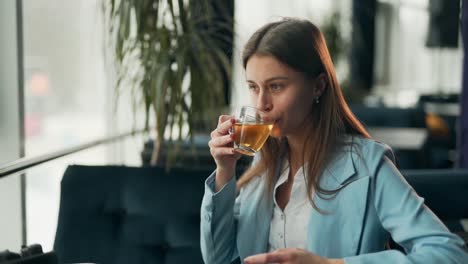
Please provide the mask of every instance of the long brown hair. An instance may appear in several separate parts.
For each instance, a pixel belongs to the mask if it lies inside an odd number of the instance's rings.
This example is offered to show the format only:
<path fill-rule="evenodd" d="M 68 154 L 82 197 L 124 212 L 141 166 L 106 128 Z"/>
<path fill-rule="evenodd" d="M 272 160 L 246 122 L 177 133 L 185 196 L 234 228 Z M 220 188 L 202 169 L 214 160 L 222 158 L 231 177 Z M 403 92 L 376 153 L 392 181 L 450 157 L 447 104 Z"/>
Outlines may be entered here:
<path fill-rule="evenodd" d="M 253 34 L 245 45 L 242 55 L 243 65 L 245 70 L 248 60 L 254 55 L 270 55 L 311 80 L 324 73 L 326 79 L 326 87 L 321 96 L 319 103 L 315 104 L 308 116 L 305 142 L 302 157 L 307 164 L 305 168 L 308 196 L 312 206 L 320 212 L 313 199 L 313 191 L 322 197 L 336 194 L 339 190 L 327 190 L 319 186 L 320 176 L 326 165 L 337 151 L 345 144 L 345 138 L 350 135 L 358 135 L 366 138 L 370 137 L 366 130 L 353 114 L 345 101 L 338 82 L 333 64 L 323 35 L 317 27 L 309 21 L 300 19 L 286 18 L 281 21 L 270 23 L 262 27 Z M 270 137 L 261 151 L 260 159 L 248 170 L 242 175 L 237 184 L 239 189 L 253 178 L 266 172 L 266 185 L 267 197 L 271 198 L 275 182 L 276 184 L 275 166 L 281 166 L 282 162 L 278 162 L 278 153 L 288 150 L 287 141 Z"/>

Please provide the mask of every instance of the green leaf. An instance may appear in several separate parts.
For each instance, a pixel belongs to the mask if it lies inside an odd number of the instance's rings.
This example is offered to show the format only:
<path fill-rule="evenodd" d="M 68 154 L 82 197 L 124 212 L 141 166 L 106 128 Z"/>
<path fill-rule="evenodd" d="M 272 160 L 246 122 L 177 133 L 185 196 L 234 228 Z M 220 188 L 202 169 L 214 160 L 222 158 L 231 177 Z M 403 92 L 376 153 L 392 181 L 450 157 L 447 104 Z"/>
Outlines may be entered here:
<path fill-rule="evenodd" d="M 221 32 L 230 32 L 230 22 L 213 24 L 214 13 L 210 2 L 206 0 L 190 1 L 176 0 L 106 0 L 106 7 L 102 10 L 108 14 L 109 37 L 113 43 L 117 72 L 116 97 L 123 93 L 131 92 L 132 111 L 136 116 L 138 108 L 145 111 L 145 127 L 149 127 L 149 115 L 154 114 L 156 141 L 160 143 L 167 131 L 170 136 L 168 140 L 176 145 L 170 155 L 170 163 L 177 153 L 180 142 L 188 137 L 192 142 L 195 126 L 202 127 L 215 120 L 219 107 L 224 100 L 223 75 L 231 79 L 231 68 L 230 61 L 219 47 L 232 40 L 230 36 L 226 36 Z M 188 134 L 182 132 L 182 128 L 188 125 Z M 189 78 L 191 83 L 185 83 Z M 136 33 L 132 30 L 135 25 Z"/>

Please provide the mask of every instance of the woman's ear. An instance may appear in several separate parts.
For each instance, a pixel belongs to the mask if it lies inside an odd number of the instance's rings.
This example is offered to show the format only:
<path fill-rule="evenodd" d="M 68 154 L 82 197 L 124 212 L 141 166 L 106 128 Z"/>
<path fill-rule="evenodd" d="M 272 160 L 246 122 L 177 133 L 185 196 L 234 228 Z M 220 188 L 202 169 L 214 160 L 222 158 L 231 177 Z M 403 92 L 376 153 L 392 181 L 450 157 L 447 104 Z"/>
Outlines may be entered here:
<path fill-rule="evenodd" d="M 327 80 L 325 72 L 318 75 L 319 76 L 315 79 L 314 94 L 314 98 L 320 98 L 324 91 L 325 91 L 327 84 Z"/>

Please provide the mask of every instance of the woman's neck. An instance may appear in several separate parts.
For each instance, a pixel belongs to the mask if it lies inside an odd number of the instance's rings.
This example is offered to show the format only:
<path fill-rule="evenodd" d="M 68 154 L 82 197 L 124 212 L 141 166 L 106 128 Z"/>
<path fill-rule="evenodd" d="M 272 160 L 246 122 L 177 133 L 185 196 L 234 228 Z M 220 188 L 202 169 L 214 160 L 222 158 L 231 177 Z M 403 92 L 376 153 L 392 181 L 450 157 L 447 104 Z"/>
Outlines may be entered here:
<path fill-rule="evenodd" d="M 304 153 L 304 140 L 301 140 L 297 138 L 292 137 L 288 137 L 288 144 L 289 160 L 290 170 L 293 178 L 299 168 L 304 165 L 304 158 L 305 160 Z"/>

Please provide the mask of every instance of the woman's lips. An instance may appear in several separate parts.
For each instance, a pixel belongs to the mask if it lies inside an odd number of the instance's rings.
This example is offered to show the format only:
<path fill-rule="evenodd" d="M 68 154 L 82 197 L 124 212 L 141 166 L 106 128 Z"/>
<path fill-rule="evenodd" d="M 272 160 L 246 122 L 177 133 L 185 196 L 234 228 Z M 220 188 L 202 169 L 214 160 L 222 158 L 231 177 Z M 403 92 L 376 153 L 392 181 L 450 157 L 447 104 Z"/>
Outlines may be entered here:
<path fill-rule="evenodd" d="M 266 123 L 275 125 L 276 123 L 277 125 L 278 119 L 268 118 L 267 118 L 263 118 L 263 121 Z"/>
<path fill-rule="evenodd" d="M 268 117 L 264 116 L 261 117 L 261 118 L 264 123 L 268 123 L 271 124 L 271 123 L 275 123 L 275 119 L 273 118 Z"/>
<path fill-rule="evenodd" d="M 264 122 L 271 124 L 273 124 L 273 126 L 277 126 L 279 124 L 280 120 L 280 119 L 275 118 L 271 118 L 265 117 L 263 118 Z"/>

